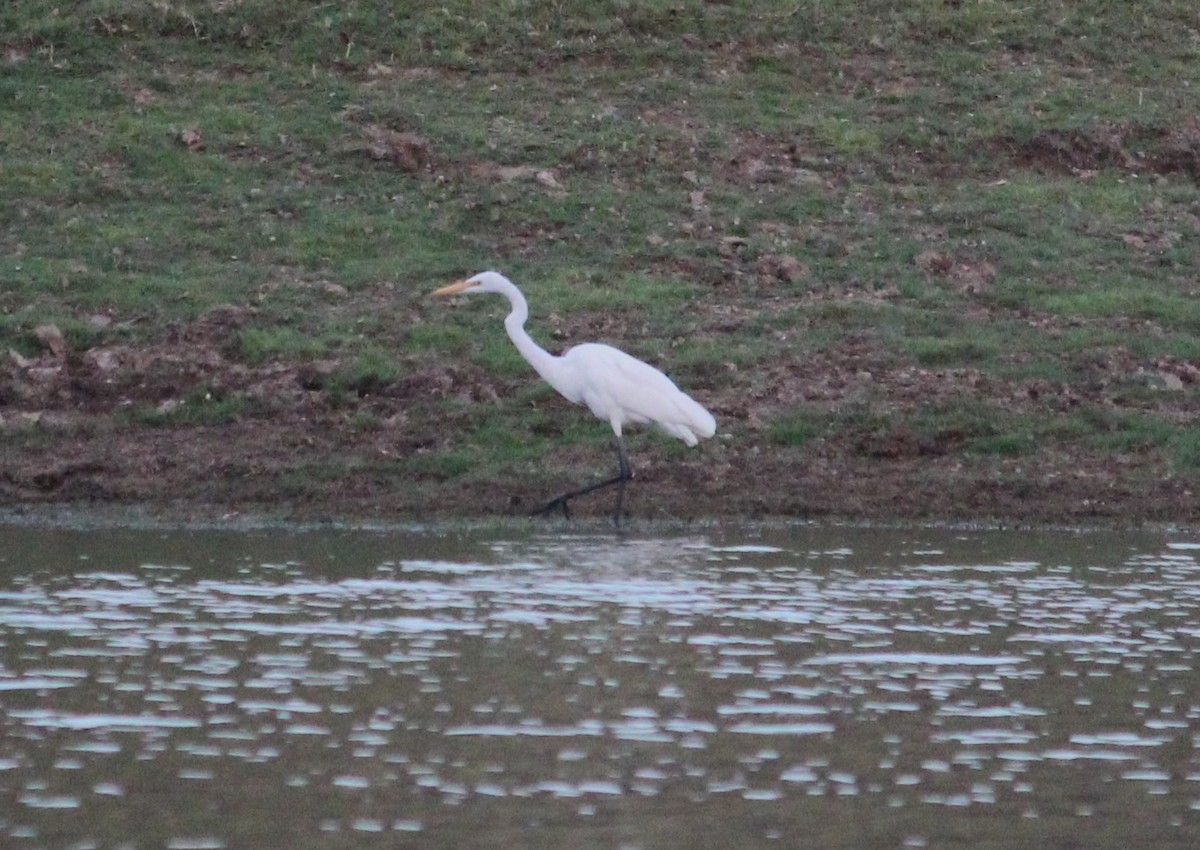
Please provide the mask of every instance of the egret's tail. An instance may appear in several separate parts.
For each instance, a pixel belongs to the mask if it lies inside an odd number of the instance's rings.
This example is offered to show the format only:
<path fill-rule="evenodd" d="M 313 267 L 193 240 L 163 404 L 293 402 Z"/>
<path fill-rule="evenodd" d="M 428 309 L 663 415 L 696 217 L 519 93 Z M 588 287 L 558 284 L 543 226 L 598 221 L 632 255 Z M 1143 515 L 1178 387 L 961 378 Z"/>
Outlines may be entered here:
<path fill-rule="evenodd" d="M 712 438 L 716 431 L 716 420 L 710 412 L 689 396 L 681 393 L 682 397 L 675 400 L 678 417 L 675 421 L 660 423 L 663 430 L 681 440 L 689 446 L 694 446 L 702 439 Z"/>

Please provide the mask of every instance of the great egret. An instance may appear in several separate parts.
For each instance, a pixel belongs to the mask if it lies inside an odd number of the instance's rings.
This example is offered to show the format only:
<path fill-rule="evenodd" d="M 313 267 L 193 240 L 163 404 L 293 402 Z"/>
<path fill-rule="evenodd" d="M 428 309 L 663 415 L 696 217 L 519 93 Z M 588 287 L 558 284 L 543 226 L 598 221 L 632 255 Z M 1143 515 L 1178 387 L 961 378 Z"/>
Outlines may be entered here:
<path fill-rule="evenodd" d="M 542 514 L 561 506 L 564 516 L 569 517 L 568 501 L 572 498 L 613 485 L 619 487 L 613 522 L 620 524 L 626 483 L 633 477 L 633 469 L 625 450 L 621 431 L 626 424 L 651 423 L 690 446 L 714 435 L 717 423 L 711 413 L 677 387 L 675 383 L 659 370 L 609 345 L 596 343 L 580 344 L 555 357 L 537 344 L 523 328 L 529 314 L 527 302 L 518 287 L 497 271 L 485 271 L 436 290 L 433 295 L 442 296 L 460 293 L 497 293 L 509 299 L 511 310 L 504 322 L 508 335 L 520 353 L 551 386 L 572 403 L 586 405 L 595 416 L 611 425 L 619 463 L 618 473 L 612 478 L 571 491 L 554 499 L 535 513 Z"/>

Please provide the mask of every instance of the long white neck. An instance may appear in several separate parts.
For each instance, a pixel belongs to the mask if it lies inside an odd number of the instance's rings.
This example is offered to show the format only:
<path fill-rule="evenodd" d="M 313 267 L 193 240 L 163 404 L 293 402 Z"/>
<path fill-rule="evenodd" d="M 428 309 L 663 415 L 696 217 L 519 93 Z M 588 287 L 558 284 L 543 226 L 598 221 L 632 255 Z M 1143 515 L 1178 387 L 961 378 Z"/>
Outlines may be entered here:
<path fill-rule="evenodd" d="M 497 291 L 509 299 L 512 308 L 504 323 L 508 335 L 520 353 L 533 367 L 543 379 L 557 388 L 560 369 L 559 358 L 551 354 L 537 344 L 523 328 L 528 316 L 528 304 L 520 290 L 507 279 Z"/>

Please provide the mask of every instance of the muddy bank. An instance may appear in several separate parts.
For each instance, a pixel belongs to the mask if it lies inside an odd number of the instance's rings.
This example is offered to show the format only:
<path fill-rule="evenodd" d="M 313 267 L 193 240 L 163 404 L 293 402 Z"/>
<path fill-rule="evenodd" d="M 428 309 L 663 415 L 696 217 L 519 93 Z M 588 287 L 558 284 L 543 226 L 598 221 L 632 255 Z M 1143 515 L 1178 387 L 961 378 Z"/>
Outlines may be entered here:
<path fill-rule="evenodd" d="M 534 375 L 500 379 L 469 363 L 413 365 L 396 379 L 355 387 L 335 382 L 337 362 L 272 363 L 252 367 L 230 356 L 231 336 L 252 314 L 232 307 L 213 311 L 190 325 L 167 328 L 158 343 L 78 349 L 51 328 L 40 331 L 43 347 L 34 357 L 9 352 L 0 371 L 0 498 L 4 505 L 131 506 L 180 518 L 244 512 L 301 520 L 350 519 L 413 521 L 526 514 L 559 492 L 609 473 L 612 462 L 606 426 L 594 424 L 594 439 L 565 444 L 557 437 L 589 416 L 549 393 L 530 402 L 548 423 L 523 436 L 541 449 L 534 460 L 505 461 L 502 447 L 483 443 L 457 420 L 477 404 L 502 409 L 537 381 Z M 721 426 L 717 438 L 689 451 L 655 435 L 634 436 L 630 446 L 637 472 L 627 500 L 629 515 L 644 519 L 762 519 L 767 518 L 1113 524 L 1200 522 L 1195 475 L 1174 472 L 1170 460 L 1152 451 L 1121 453 L 1066 439 L 1047 441 L 1011 456 L 974 452 L 960 425 L 916 429 L 905 423 L 924 406 L 963 403 L 1006 410 L 1106 408 L 1114 392 L 1097 376 L 1073 386 L 999 381 L 968 370 L 929 370 L 891 363 L 869 340 L 849 338 L 822 358 L 775 363 L 752 374 L 732 374 L 697 394 L 715 413 Z M 835 413 L 868 390 L 897 413 L 831 429 L 791 446 L 770 423 L 779 411 L 798 408 Z M 1097 364 L 1096 375 L 1142 372 L 1163 385 L 1158 416 L 1185 419 L 1186 392 L 1172 391 L 1197 380 L 1184 364 L 1131 362 Z M 597 494 L 574 503 L 576 516 L 600 516 L 611 510 L 612 495 Z M 481 463 L 438 461 L 469 440 Z M 521 424 L 524 412 L 515 409 L 510 421 Z"/>

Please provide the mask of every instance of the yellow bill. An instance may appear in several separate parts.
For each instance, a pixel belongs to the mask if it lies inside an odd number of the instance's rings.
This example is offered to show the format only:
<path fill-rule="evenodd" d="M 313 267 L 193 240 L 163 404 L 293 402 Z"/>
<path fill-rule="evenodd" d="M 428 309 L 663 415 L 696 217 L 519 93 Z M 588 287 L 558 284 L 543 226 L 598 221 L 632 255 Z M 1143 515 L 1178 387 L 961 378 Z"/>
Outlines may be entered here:
<path fill-rule="evenodd" d="M 471 281 L 461 280 L 438 289 L 430 294 L 434 296 L 441 296 L 455 294 L 463 291 L 472 285 Z"/>

